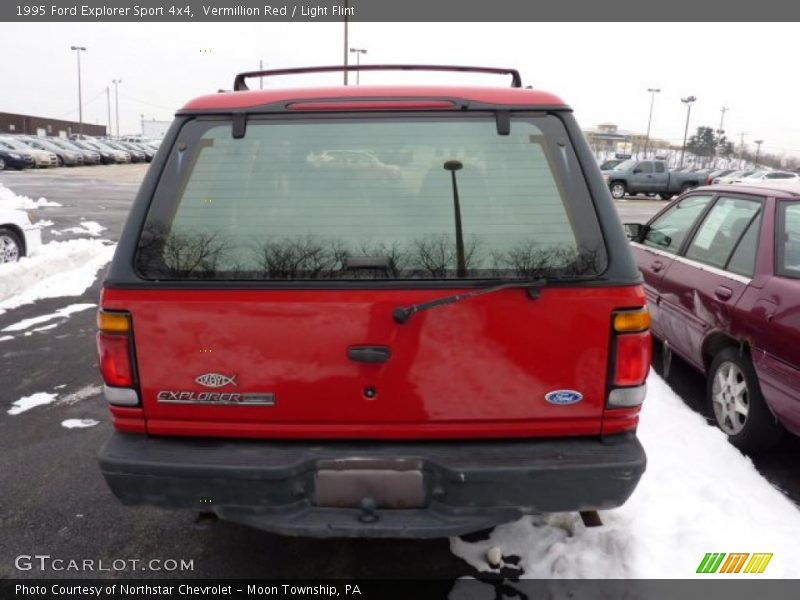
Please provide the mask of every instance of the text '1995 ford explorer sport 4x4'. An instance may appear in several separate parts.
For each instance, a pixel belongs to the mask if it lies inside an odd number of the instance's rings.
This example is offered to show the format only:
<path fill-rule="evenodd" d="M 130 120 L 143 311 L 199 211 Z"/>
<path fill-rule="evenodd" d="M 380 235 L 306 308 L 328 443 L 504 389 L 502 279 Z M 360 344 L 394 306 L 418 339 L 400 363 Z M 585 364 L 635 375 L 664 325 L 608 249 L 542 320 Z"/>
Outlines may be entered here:
<path fill-rule="evenodd" d="M 523 88 L 514 70 L 404 66 L 360 66 L 364 69 L 425 69 L 512 74 L 513 87 L 355 87 L 247 90 L 246 77 L 341 70 L 342 66 L 239 74 L 234 91 L 197 98 L 180 110 L 147 174 L 129 216 L 102 293 L 98 340 L 101 372 L 116 431 L 101 452 L 100 467 L 110 487 L 123 503 L 198 510 L 273 532 L 311 536 L 440 537 L 482 529 L 532 513 L 608 509 L 625 503 L 645 469 L 645 455 L 635 433 L 651 356 L 649 321 L 641 280 L 606 186 L 569 108 L 556 96 Z"/>

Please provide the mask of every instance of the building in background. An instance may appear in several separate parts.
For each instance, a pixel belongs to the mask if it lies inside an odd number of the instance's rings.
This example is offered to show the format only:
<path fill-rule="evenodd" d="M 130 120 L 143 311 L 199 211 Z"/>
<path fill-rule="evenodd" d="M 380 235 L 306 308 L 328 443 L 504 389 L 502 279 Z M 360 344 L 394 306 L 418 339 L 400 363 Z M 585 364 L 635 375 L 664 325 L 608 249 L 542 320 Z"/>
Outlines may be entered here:
<path fill-rule="evenodd" d="M 172 121 L 158 121 L 154 119 L 148 120 L 142 119 L 142 130 L 141 137 L 145 138 L 158 140 L 163 139 L 168 129 L 172 123 Z"/>
<path fill-rule="evenodd" d="M 619 158 L 628 157 L 634 154 L 642 154 L 647 134 L 621 129 L 614 123 L 601 123 L 595 128 L 584 129 L 584 134 L 593 152 L 599 157 L 606 157 L 617 154 Z M 651 137 L 648 143 L 648 155 L 663 150 L 668 150 L 670 146 L 669 142 Z"/>
<path fill-rule="evenodd" d="M 25 134 L 30 135 L 67 137 L 72 134 L 81 133 L 94 136 L 106 136 L 106 126 L 86 123 L 81 124 L 77 122 L 26 115 L 0 112 L 0 134 Z"/>

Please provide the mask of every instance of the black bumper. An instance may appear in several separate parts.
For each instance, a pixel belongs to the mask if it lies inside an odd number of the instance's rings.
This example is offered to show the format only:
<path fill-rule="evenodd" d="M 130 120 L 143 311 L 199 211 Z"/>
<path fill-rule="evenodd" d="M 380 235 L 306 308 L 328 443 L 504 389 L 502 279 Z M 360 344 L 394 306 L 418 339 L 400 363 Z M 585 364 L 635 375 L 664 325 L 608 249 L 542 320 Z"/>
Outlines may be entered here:
<path fill-rule="evenodd" d="M 604 439 L 588 438 L 488 441 L 386 442 L 332 442 L 242 441 L 181 438 L 162 438 L 115 433 L 102 449 L 99 458 L 101 470 L 114 494 L 125 504 L 191 509 L 216 513 L 220 518 L 283 534 L 317 537 L 406 537 L 425 538 L 457 535 L 512 521 L 525 514 L 608 509 L 623 505 L 636 486 L 647 464 L 644 451 L 635 435 L 629 434 Z M 384 473 L 397 467 L 419 471 L 423 498 L 416 508 L 369 508 L 370 499 L 360 508 L 336 508 L 319 506 L 316 490 L 319 470 L 344 469 L 368 463 Z"/>

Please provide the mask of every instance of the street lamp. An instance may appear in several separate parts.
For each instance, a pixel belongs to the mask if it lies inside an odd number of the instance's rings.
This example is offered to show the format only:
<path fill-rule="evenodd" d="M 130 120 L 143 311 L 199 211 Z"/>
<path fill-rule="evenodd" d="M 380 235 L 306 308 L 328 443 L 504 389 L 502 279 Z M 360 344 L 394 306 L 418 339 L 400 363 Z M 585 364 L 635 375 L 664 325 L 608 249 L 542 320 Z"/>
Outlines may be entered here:
<path fill-rule="evenodd" d="M 689 96 L 681 99 L 681 101 L 687 105 L 687 113 L 683 143 L 682 147 L 680 163 L 679 168 L 683 167 L 688 131 L 689 122 L 692 103 L 693 103 L 698 99 L 694 96 Z"/>
<path fill-rule="evenodd" d="M 462 278 L 466 277 L 466 265 L 460 205 L 456 177 L 456 171 L 463 169 L 463 163 L 457 160 L 450 160 L 445 162 L 443 166 L 445 170 L 450 171 L 452 184 L 453 194 L 455 225 L 457 264 L 457 277 Z"/>
<path fill-rule="evenodd" d="M 760 149 L 761 145 L 763 142 L 763 140 L 754 140 L 754 142 L 757 146 L 757 151 L 755 159 L 755 166 L 757 169 L 758 165 L 758 162 L 760 153 Z"/>
<path fill-rule="evenodd" d="M 367 49 L 351 48 L 349 50 L 350 53 L 355 53 L 357 58 L 357 67 L 360 67 L 360 56 L 367 53 Z M 360 71 L 357 70 L 357 78 L 356 85 L 360 85 Z"/>
<path fill-rule="evenodd" d="M 652 88 L 648 88 L 647 92 L 651 93 L 651 102 L 648 123 L 645 145 L 644 150 L 644 158 L 647 159 L 647 155 L 651 128 L 651 124 L 654 104 L 654 98 L 656 93 L 660 93 L 661 89 Z"/>
<path fill-rule="evenodd" d="M 116 127 L 117 139 L 121 138 L 120 137 L 119 120 L 119 112 L 118 89 L 118 84 L 122 83 L 122 79 L 115 79 L 111 81 L 113 82 L 115 89 L 115 100 L 116 122 Z"/>
<path fill-rule="evenodd" d="M 76 51 L 77 58 L 78 80 L 79 113 L 79 133 L 82 133 L 82 127 L 83 123 L 82 114 L 82 99 L 81 72 L 80 53 L 86 51 L 86 47 L 76 46 L 70 46 L 71 50 Z"/>

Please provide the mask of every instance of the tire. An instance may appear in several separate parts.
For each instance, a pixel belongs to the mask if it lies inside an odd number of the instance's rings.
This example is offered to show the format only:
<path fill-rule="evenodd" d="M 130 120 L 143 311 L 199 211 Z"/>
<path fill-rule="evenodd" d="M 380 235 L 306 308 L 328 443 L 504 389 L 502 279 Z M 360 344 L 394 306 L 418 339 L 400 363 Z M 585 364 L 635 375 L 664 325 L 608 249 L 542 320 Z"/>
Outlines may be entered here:
<path fill-rule="evenodd" d="M 699 186 L 695 185 L 697 184 L 687 183 L 682 186 L 680 190 L 680 194 L 683 194 Z"/>
<path fill-rule="evenodd" d="M 622 199 L 626 195 L 627 191 L 626 187 L 624 183 L 619 181 L 615 181 L 610 184 L 610 188 L 611 194 L 614 199 Z"/>
<path fill-rule="evenodd" d="M 780 440 L 783 433 L 783 428 L 769 410 L 761 392 L 757 376 L 748 355 L 741 352 L 739 348 L 728 347 L 720 351 L 714 358 L 708 372 L 706 396 L 710 411 L 717 425 L 728 437 L 731 444 L 747 453 L 754 453 L 774 447 Z"/>
<path fill-rule="evenodd" d="M 674 196 L 674 194 L 670 193 L 660 193 L 659 196 L 662 200 L 667 200 L 665 201 L 671 200 Z"/>
<path fill-rule="evenodd" d="M 19 235 L 11 229 L 4 227 L 0 227 L 0 264 L 6 263 L 17 262 L 20 258 L 24 256 L 24 245 Z"/>

